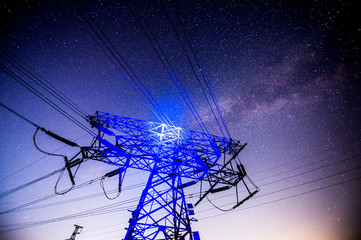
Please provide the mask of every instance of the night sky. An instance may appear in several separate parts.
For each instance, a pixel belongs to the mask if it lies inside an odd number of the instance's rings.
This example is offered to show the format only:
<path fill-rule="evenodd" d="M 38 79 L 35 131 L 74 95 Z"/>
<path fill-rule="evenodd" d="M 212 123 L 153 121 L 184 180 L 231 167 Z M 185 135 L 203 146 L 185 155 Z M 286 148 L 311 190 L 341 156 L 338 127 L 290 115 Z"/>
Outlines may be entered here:
<path fill-rule="evenodd" d="M 209 78 L 231 136 L 249 145 L 239 155 L 249 175 L 260 188 L 260 193 L 240 207 L 230 212 L 219 211 L 206 201 L 195 208 L 197 222 L 192 223 L 192 228 L 199 231 L 202 240 L 234 239 L 276 240 L 360 240 L 361 202 L 358 196 L 361 189 L 361 120 L 360 46 L 361 22 L 355 1 L 190 1 L 130 1 L 130 5 L 145 19 L 210 133 L 217 135 L 221 133 L 163 7 L 167 8 L 173 20 L 177 18 L 171 6 L 173 2 L 187 35 Z M 131 170 L 125 181 L 125 189 L 116 200 L 107 200 L 98 182 L 87 182 L 106 173 L 112 169 L 102 163 L 88 161 L 81 166 L 76 177 L 77 185 L 84 185 L 61 196 L 53 194 L 59 173 L 10 195 L 2 196 L 5 192 L 63 167 L 64 163 L 61 157 L 50 157 L 38 151 L 33 144 L 33 134 L 37 128 L 0 107 L 0 240 L 67 239 L 74 229 L 73 224 L 84 226 L 83 232 L 76 239 L 122 239 L 125 235 L 131 208 L 135 208 L 147 174 Z M 6 1 L 0 3 L 0 64 L 24 76 L 5 60 L 4 54 L 14 54 L 90 115 L 98 111 L 150 121 L 159 121 L 149 106 L 131 86 L 94 40 L 95 36 L 70 1 Z M 152 95 L 163 112 L 178 126 L 199 131 L 198 125 L 125 1 L 81 1 L 86 9 Z M 83 146 L 90 146 L 92 137 L 17 82 L 8 74 L 0 70 L 0 102 L 15 110 L 37 124 Z M 39 132 L 37 140 L 42 149 L 71 156 L 78 151 Z M 234 204 L 234 197 L 230 191 L 210 196 L 217 206 L 228 208 Z M 115 196 L 116 181 L 110 180 L 105 183 L 110 196 Z M 87 122 L 58 102 L 71 115 L 90 128 Z M 65 176 L 59 183 L 59 189 L 65 189 L 70 185 Z M 186 39 L 183 34 L 181 40 L 190 54 Z M 27 79 L 49 98 L 54 98 Z M 186 194 L 194 194 L 198 188 L 191 188 Z M 189 202 L 195 202 L 197 198 L 190 195 Z M 181 24 L 176 24 L 176 29 L 181 33 Z"/>

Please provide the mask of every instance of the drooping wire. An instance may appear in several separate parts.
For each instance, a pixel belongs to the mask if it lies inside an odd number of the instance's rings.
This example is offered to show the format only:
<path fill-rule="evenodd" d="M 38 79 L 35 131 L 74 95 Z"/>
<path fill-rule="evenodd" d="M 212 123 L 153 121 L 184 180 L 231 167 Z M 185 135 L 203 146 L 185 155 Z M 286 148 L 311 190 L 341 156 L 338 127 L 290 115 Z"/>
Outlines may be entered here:
<path fill-rule="evenodd" d="M 320 167 L 315 168 L 302 172 L 289 176 L 278 179 L 274 181 L 265 183 L 261 185 L 260 186 L 260 187 L 264 187 L 281 181 L 287 180 L 291 178 L 297 177 L 311 172 L 319 170 L 323 168 L 332 166 L 347 161 L 360 157 L 360 155 L 355 155 L 355 156 L 343 159 L 340 160 L 335 162 L 333 161 L 330 163 Z M 29 204 L 22 205 L 16 208 L 4 212 L 0 212 L 0 215 L 12 212 L 43 201 L 48 199 L 50 196 L 47 197 L 38 201 L 34 201 Z M 319 180 L 322 180 L 331 177 L 344 174 L 348 172 L 356 170 L 360 168 L 361 167 L 358 167 L 340 172 L 334 174 L 319 178 Z M 102 177 L 92 180 L 75 187 L 77 189 L 88 185 L 94 182 L 100 181 L 100 180 L 105 177 L 103 175 Z M 146 183 L 141 183 L 143 184 L 138 184 L 129 186 L 123 190 L 133 189 L 139 187 L 144 187 Z M 84 197 L 81 199 L 85 200 L 91 197 L 93 197 L 93 195 L 92 195 L 88 197 Z M 228 197 L 234 194 L 229 194 L 231 195 L 226 195 L 221 198 Z M 102 194 L 94 194 L 94 196 L 100 196 L 104 194 Z M 283 176 L 284 172 L 282 172 L 277 175 Z M 273 175 L 272 175 L 267 178 L 272 178 L 275 176 Z M 310 182 L 305 182 L 307 183 L 302 183 L 303 185 L 308 183 Z M 67 203 L 71 200 L 69 200 L 63 203 Z M 256 180 L 259 181 L 259 179 Z M 306 167 L 308 166 L 303 166 Z M 192 195 L 191 193 L 190 196 Z M 41 206 L 44 207 L 46 206 Z"/>
<path fill-rule="evenodd" d="M 118 188 L 117 194 L 113 197 L 109 197 L 105 189 L 104 184 L 104 179 L 107 177 L 105 176 L 104 175 L 100 181 L 100 185 L 106 198 L 110 200 L 113 200 L 117 198 L 117 196 L 118 198 L 121 192 L 120 192 Z"/>
<path fill-rule="evenodd" d="M 63 157 L 61 158 L 66 158 L 66 156 L 61 154 L 52 153 L 42 150 L 38 145 L 36 141 L 36 137 L 39 130 L 40 129 L 42 128 L 38 127 L 33 135 L 33 141 L 34 145 L 38 151 L 39 151 L 47 155 L 54 156 Z"/>
<path fill-rule="evenodd" d="M 320 180 L 321 180 L 338 175 L 339 175 L 361 168 L 359 167 L 351 169 L 345 171 L 330 175 L 317 179 Z M 101 179 L 95 180 L 95 179 L 83 184 L 80 185 L 82 186 L 77 186 L 77 188 L 80 187 L 87 186 L 85 185 L 91 183 L 95 181 L 99 181 Z M 353 158 L 348 158 L 350 159 L 348 159 L 341 160 L 337 162 L 335 163 L 339 163 L 345 160 L 349 160 Z M 290 177 L 285 178 L 277 180 L 278 181 L 282 181 L 286 179 L 290 179 L 289 178 Z M 305 182 L 307 183 L 302 183 L 302 185 L 309 183 L 311 182 Z M 311 171 L 306 171 L 308 172 L 304 172 L 304 173 L 308 173 Z M 312 182 L 317 181 L 318 180 L 313 180 Z M 27 206 L 23 206 L 21 207 L 25 207 Z M 0 214 L 4 214 L 4 211 L 3 213 Z M 331 164 L 327 165 L 330 166 L 330 165 Z M 265 184 L 267 185 L 268 184 L 270 183 Z M 261 185 L 264 186 L 266 186 L 265 185 Z M 10 211 L 5 212 L 6 213 Z M 333 164 L 332 162 L 331 165 Z M 317 170 L 320 168 L 316 169 Z M 310 170 L 313 171 L 315 170 Z M 12 209 L 15 210 L 17 209 Z M 357 157 L 356 155 L 355 157 Z M 297 175 L 299 175 L 298 173 Z M 295 187 L 294 185 L 293 187 Z M 263 196 L 262 194 L 261 196 Z M 43 200 L 42 198 L 41 200 Z M 39 202 L 38 200 L 37 202 Z"/>
<path fill-rule="evenodd" d="M 0 230 L 0 232 L 10 232 L 20 230 L 31 227 L 47 224 L 53 222 L 61 221 L 71 219 L 82 217 L 98 216 L 100 214 L 107 214 L 115 212 L 123 211 L 127 211 L 129 207 L 125 207 L 121 209 L 117 208 L 110 209 L 105 211 L 106 208 L 110 208 L 112 207 L 119 206 L 119 203 L 117 203 L 93 209 L 63 217 L 41 221 L 21 224 L 3 226 L 9 229 Z M 343 184 L 361 179 L 361 177 L 352 178 L 334 183 L 321 187 L 281 198 L 259 204 L 253 206 L 247 207 L 242 208 L 235 211 L 239 211 L 251 208 L 259 207 L 265 205 L 304 195 L 310 193 L 318 191 Z M 276 192 L 268 193 L 267 195 L 278 193 L 278 192 L 287 190 L 301 186 L 299 184 L 287 188 L 275 191 Z M 215 215 L 202 218 L 201 219 L 213 218 L 214 217 L 230 213 L 231 212 L 224 213 Z M 327 178 L 331 176 L 326 176 L 326 177 L 318 179 L 313 180 L 303 184 L 307 184 L 311 183 Z M 205 212 L 211 209 L 205 209 L 199 212 Z M 266 194 L 258 196 L 258 198 L 264 197 Z M 343 173 L 337 173 L 332 176 L 342 174 Z M 357 168 L 348 170 L 348 171 L 352 171 Z"/>
<path fill-rule="evenodd" d="M 58 191 L 58 185 L 60 181 L 63 176 L 65 169 L 63 169 L 60 173 L 54 187 L 54 193 L 58 195 L 63 195 L 69 192 L 74 189 L 75 184 L 72 184 L 69 188 L 62 191 Z"/>
<path fill-rule="evenodd" d="M 64 194 L 68 192 L 73 188 L 75 184 L 73 180 L 73 175 L 74 177 L 79 168 L 80 164 L 79 164 L 77 169 L 74 175 L 72 174 L 70 169 L 67 165 L 69 162 L 67 158 L 67 156 L 59 154 L 53 153 L 48 152 L 41 149 L 38 145 L 36 141 L 36 137 L 39 130 L 40 130 L 51 136 L 56 139 L 62 142 L 75 147 L 75 146 L 79 147 L 77 144 L 61 137 L 51 132 L 46 130 L 30 120 L 16 112 L 8 107 L 1 103 L 0 104 L 0 105 L 22 119 L 26 121 L 36 127 L 36 130 L 33 136 L 33 142 L 36 149 L 43 153 L 47 155 L 55 156 L 63 158 L 66 165 L 60 172 L 59 178 L 58 179 L 54 188 L 55 193 L 58 194 Z M 59 192 L 57 189 L 57 186 L 65 170 L 66 169 L 67 169 L 69 173 L 72 180 L 72 186 L 68 189 L 64 191 Z M 43 179 L 42 177 L 40 180 L 34 181 L 30 184 L 30 185 L 37 182 Z M 20 187 L 22 188 L 17 188 L 17 190 L 16 191 L 21 189 L 25 187 Z M 14 192 L 13 190 L 11 193 Z M 54 174 L 49 175 L 50 176 Z"/>
<path fill-rule="evenodd" d="M 218 206 L 211 201 L 207 195 L 206 198 L 211 205 L 215 208 L 221 211 L 226 212 L 234 210 L 233 209 L 233 207 L 226 209 L 224 209 Z"/>
<path fill-rule="evenodd" d="M 13 176 L 17 174 L 25 169 L 26 169 L 33 165 L 46 158 L 48 156 L 43 156 L 45 157 L 42 157 L 29 164 L 24 166 L 12 173 L 1 178 L 0 177 L 0 182 Z M 60 150 L 67 146 L 68 145 L 63 145 L 63 146 L 57 149 L 52 151 L 51 153 L 55 153 Z M 82 136 L 74 140 L 76 141 L 86 136 L 88 136 L 88 134 L 86 134 Z M 0 105 L 2 105 L 1 102 Z"/>
<path fill-rule="evenodd" d="M 61 171 L 54 187 L 54 192 L 58 195 L 63 195 L 67 193 L 73 189 L 75 185 L 75 183 L 73 182 L 71 187 L 67 189 L 62 191 L 59 191 L 58 192 L 57 187 L 66 169 L 68 170 L 70 174 L 72 174 L 70 169 L 66 167 L 63 167 L 65 168 Z M 36 142 L 36 138 L 38 131 L 41 128 L 37 128 L 33 136 L 33 142 L 37 150 L 38 150 L 43 153 L 52 156 L 56 156 L 61 157 L 65 160 L 64 161 L 66 165 L 68 163 L 67 156 L 59 154 L 52 153 L 45 151 L 40 148 Z M 75 174 L 72 176 L 75 176 L 76 172 Z M 78 167 L 79 169 L 79 164 Z"/>
<path fill-rule="evenodd" d="M 298 193 L 280 198 L 274 200 L 268 201 L 258 204 L 252 206 L 246 207 L 241 208 L 234 211 L 242 211 L 248 209 L 256 208 L 278 202 L 293 198 L 302 196 L 311 193 L 323 190 L 329 188 L 341 185 L 361 179 L 361 177 L 354 177 L 356 178 L 352 178 L 345 180 L 341 181 L 321 187 Z M 102 213 L 107 214 L 115 212 L 124 211 L 128 210 L 126 206 L 123 210 L 119 209 L 115 209 L 106 213 L 106 212 L 91 213 L 87 216 L 97 216 L 97 215 Z M 230 212 L 226 212 L 224 213 L 218 214 L 205 217 L 201 218 L 197 218 L 200 220 L 209 219 L 209 218 L 213 218 L 227 214 L 231 213 Z M 21 228 L 19 229 L 8 229 L 8 231 L 10 231 L 21 230 Z M 72 219 L 77 216 L 68 216 L 70 217 L 66 219 Z M 22 228 L 23 229 L 27 227 L 32 227 L 30 226 L 22 225 Z M 126 222 L 122 222 L 124 223 L 119 223 L 115 226 L 119 226 L 119 224 L 126 224 Z M 199 212 L 204 212 L 209 210 L 211 209 L 206 209 Z M 51 220 L 47 222 L 40 223 L 42 224 L 46 224 L 50 222 Z M 260 198 L 266 195 L 261 195 L 257 197 Z M 268 193 L 270 194 L 274 194 L 278 192 L 273 192 L 275 193 Z M 351 169 L 348 171 L 352 171 L 355 169 Z M 343 174 L 341 173 L 337 173 L 337 175 Z M 292 187 L 294 188 L 298 186 L 297 185 Z M 283 191 L 289 189 L 282 189 Z M 318 180 L 316 180 L 312 181 L 313 182 Z"/>

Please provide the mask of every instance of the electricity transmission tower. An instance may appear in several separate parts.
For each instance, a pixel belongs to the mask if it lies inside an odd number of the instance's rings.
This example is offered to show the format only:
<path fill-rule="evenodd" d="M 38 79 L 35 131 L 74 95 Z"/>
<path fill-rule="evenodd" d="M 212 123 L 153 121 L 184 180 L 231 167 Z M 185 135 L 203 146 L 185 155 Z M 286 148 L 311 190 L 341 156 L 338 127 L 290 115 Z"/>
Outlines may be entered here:
<path fill-rule="evenodd" d="M 199 197 L 196 206 L 210 194 L 230 189 L 235 189 L 236 203 L 231 209 L 236 208 L 257 193 L 258 189 L 249 178 L 242 164 L 238 159 L 238 155 L 246 145 L 230 138 L 220 137 L 203 132 L 189 131 L 169 124 L 148 122 L 99 112 L 89 117 L 86 113 L 51 87 L 34 71 L 21 65 L 9 55 L 0 51 L 0 56 L 16 69 L 39 86 L 81 117 L 89 121 L 92 126 L 99 131 L 95 134 L 52 101 L 47 98 L 35 88 L 20 77 L 11 69 L 0 63 L 1 69 L 60 113 L 84 130 L 95 137 L 90 146 L 81 147 L 81 151 L 69 160 L 67 156 L 47 152 L 39 148 L 36 144 L 35 138 L 39 130 L 44 132 L 51 137 L 73 147 L 78 147 L 78 145 L 53 133 L 22 117 L 37 128 L 33 138 L 35 147 L 43 153 L 64 158 L 65 166 L 62 171 L 66 169 L 71 181 L 72 187 L 65 191 L 58 192 L 56 183 L 55 190 L 57 194 L 63 194 L 71 190 L 75 184 L 75 175 L 81 163 L 88 159 L 100 161 L 118 167 L 114 171 L 107 173 L 105 177 L 119 176 L 119 193 L 128 168 L 149 172 L 149 177 L 136 208 L 132 212 L 125 238 L 127 240 L 200 240 L 199 234 L 191 229 L 193 210 L 193 205 L 186 202 L 185 189 L 196 184 L 200 185 Z M 86 10 L 84 16 L 80 2 L 76 1 L 74 6 L 108 51 L 107 55 L 113 63 L 118 63 L 127 74 L 122 74 L 134 88 L 154 106 L 156 102 L 126 62 Z M 157 42 L 158 56 L 183 97 L 188 106 L 191 102 L 165 55 Z M 213 91 L 206 79 L 206 75 L 203 75 L 216 107 L 217 103 Z M 75 230 L 70 240 L 74 239 L 82 227 L 75 225 Z M 238 183 L 243 183 L 245 191 L 239 191 Z M 247 179 L 254 186 L 252 190 L 246 183 Z M 199 69 L 204 71 L 197 59 Z M 73 173 L 71 168 L 78 167 Z M 201 120 L 199 116 L 195 117 L 197 121 Z M 201 84 L 203 94 L 207 97 Z M 125 75 L 129 75 L 130 81 Z M 173 75 L 178 81 L 174 81 Z M 83 155 L 77 158 L 79 154 Z"/>
<path fill-rule="evenodd" d="M 91 159 L 117 166 L 117 169 L 106 174 L 105 178 L 119 175 L 119 191 L 120 191 L 127 169 L 132 168 L 150 173 L 146 186 L 141 195 L 138 205 L 131 215 L 125 238 L 127 240 L 139 239 L 200 240 L 198 232 L 193 232 L 191 226 L 193 211 L 193 205 L 186 202 L 184 188 L 200 183 L 200 196 L 195 205 L 199 204 L 208 194 L 218 192 L 232 188 L 236 188 L 237 202 L 232 209 L 237 207 L 257 193 L 259 189 L 254 185 L 255 190 L 251 190 L 245 182 L 246 172 L 237 157 L 246 144 L 242 144 L 238 141 L 195 131 L 187 131 L 181 128 L 170 125 L 150 122 L 118 116 L 106 113 L 98 112 L 89 118 L 90 124 L 98 130 L 98 134 L 94 139 L 91 146 L 81 148 L 83 159 Z M 244 183 L 246 196 L 239 199 L 238 183 Z M 70 162 L 69 166 L 75 165 Z"/>
<path fill-rule="evenodd" d="M 78 225 L 74 225 L 75 227 L 75 228 L 70 238 L 68 239 L 65 240 L 75 240 L 76 235 L 81 233 L 81 231 L 83 227 Z"/>

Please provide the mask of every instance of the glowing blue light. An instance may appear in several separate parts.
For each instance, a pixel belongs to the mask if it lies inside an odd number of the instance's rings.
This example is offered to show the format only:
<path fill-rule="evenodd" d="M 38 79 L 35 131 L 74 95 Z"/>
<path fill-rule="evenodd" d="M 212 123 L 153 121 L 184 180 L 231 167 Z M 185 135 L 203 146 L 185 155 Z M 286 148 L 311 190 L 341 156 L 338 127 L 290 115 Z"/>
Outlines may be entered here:
<path fill-rule="evenodd" d="M 158 123 L 150 122 L 149 125 L 150 136 L 152 140 L 153 140 L 159 144 L 163 144 L 172 143 L 170 144 L 178 143 L 183 139 L 184 131 L 182 128 L 169 125 L 162 123 Z"/>

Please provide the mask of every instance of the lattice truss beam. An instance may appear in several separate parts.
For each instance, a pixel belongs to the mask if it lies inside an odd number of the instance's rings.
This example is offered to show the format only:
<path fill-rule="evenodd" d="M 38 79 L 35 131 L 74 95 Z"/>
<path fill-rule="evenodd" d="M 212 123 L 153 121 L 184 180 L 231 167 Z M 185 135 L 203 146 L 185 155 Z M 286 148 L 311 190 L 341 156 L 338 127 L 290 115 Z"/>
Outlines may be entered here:
<path fill-rule="evenodd" d="M 82 147 L 83 158 L 96 160 L 117 166 L 118 169 L 105 175 L 110 177 L 119 174 L 119 184 L 120 188 L 128 167 L 150 172 L 148 182 L 142 194 L 137 208 L 133 211 L 125 239 L 183 239 L 195 240 L 199 239 L 197 234 L 192 233 L 190 225 L 189 209 L 185 200 L 184 188 L 201 182 L 200 197 L 196 205 L 210 193 L 225 190 L 235 186 L 242 181 L 247 190 L 248 196 L 239 201 L 237 194 L 237 203 L 233 208 L 237 207 L 255 194 L 258 190 L 251 192 L 244 180 L 246 173 L 243 166 L 237 159 L 238 154 L 246 145 L 234 140 L 194 131 L 188 131 L 178 127 L 161 123 L 148 122 L 140 120 L 118 116 L 107 113 L 98 112 L 89 118 L 90 124 L 99 131 L 90 147 Z M 204 182 L 210 184 L 206 191 L 201 190 L 205 186 Z"/>
<path fill-rule="evenodd" d="M 222 154 L 233 156 L 239 152 L 244 146 L 238 141 L 233 140 L 195 131 L 186 131 L 180 128 L 171 126 L 164 124 L 160 124 L 103 113 L 97 112 L 91 119 L 91 124 L 99 130 L 99 135 L 95 140 L 97 142 L 90 147 L 83 147 L 84 157 L 93 159 L 122 167 L 128 167 L 148 171 L 152 171 L 153 165 L 156 158 L 162 159 L 160 164 L 163 165 L 160 171 L 168 174 L 172 166 L 167 164 L 178 158 L 181 163 L 182 177 L 200 180 L 208 176 L 210 181 L 220 181 L 226 183 L 235 183 L 239 178 L 239 174 L 238 170 L 227 167 L 221 163 L 217 163 Z"/>

